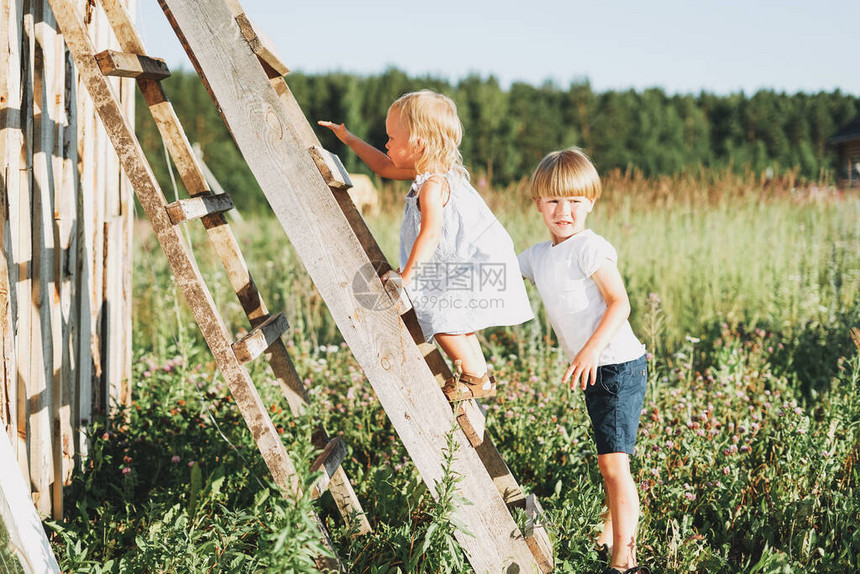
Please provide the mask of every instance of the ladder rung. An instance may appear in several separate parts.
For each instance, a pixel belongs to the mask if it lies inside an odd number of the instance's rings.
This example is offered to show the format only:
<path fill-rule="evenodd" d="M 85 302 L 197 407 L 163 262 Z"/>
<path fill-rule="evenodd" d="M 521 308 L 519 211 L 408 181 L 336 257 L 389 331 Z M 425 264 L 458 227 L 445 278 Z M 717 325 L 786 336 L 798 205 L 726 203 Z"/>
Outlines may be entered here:
<path fill-rule="evenodd" d="M 486 427 L 486 420 L 484 411 L 475 399 L 459 402 L 459 409 L 457 415 L 457 421 L 472 446 L 476 447 L 482 444 Z"/>
<path fill-rule="evenodd" d="M 234 208 L 234 205 L 230 196 L 226 194 L 214 194 L 210 195 L 203 195 L 178 201 L 165 206 L 171 221 L 175 225 L 190 220 L 198 219 L 207 215 L 226 212 Z"/>
<path fill-rule="evenodd" d="M 106 76 L 127 77 L 159 81 L 171 76 L 170 72 L 164 60 L 140 55 L 110 50 L 105 50 L 95 55 L 101 72 Z"/>
<path fill-rule="evenodd" d="M 338 156 L 316 145 L 310 147 L 308 150 L 328 186 L 333 189 L 342 190 L 346 190 L 352 187 L 352 183 L 347 172 Z"/>
<path fill-rule="evenodd" d="M 553 567 L 553 549 L 544 525 L 544 513 L 542 508 L 534 494 L 529 494 L 525 501 L 526 525 L 523 532 L 526 542 L 539 565 L 542 573 L 547 573 L 552 571 Z"/>
<path fill-rule="evenodd" d="M 227 0 L 226 4 L 231 11 L 243 35 L 265 70 L 269 78 L 280 77 L 289 74 L 290 70 L 283 62 L 272 41 L 254 25 L 247 16 L 237 0 Z"/>
<path fill-rule="evenodd" d="M 312 464 L 310 469 L 311 473 L 322 470 L 323 474 L 318 480 L 314 487 L 312 494 L 315 499 L 327 488 L 332 476 L 341 465 L 347 454 L 346 444 L 341 437 L 336 437 L 328 443 L 323 451 Z"/>
<path fill-rule="evenodd" d="M 256 327 L 244 337 L 232 345 L 235 354 L 238 361 L 242 364 L 250 362 L 265 352 L 271 344 L 289 329 L 289 325 L 287 320 L 282 313 L 277 313 Z"/>
<path fill-rule="evenodd" d="M 395 304 L 398 314 L 402 315 L 404 314 L 413 308 L 411 301 L 402 285 L 402 282 L 395 283 L 395 280 L 389 280 L 384 284 L 384 288 L 387 294 Z"/>

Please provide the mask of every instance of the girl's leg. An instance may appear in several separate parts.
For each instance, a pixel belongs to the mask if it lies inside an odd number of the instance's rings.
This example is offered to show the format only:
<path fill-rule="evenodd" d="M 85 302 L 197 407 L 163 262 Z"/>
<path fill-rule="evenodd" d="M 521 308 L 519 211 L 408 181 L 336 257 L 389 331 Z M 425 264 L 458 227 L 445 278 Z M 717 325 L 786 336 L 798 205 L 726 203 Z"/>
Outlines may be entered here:
<path fill-rule="evenodd" d="M 453 361 L 461 361 L 461 368 L 464 373 L 480 377 L 487 372 L 487 366 L 476 335 L 473 333 L 456 335 L 436 333 L 434 337 L 448 357 Z"/>
<path fill-rule="evenodd" d="M 628 455 L 624 453 L 610 453 L 598 456 L 598 462 L 600 470 L 603 475 L 609 503 L 613 540 L 611 544 L 612 549 L 611 566 L 622 571 L 637 565 L 636 558 L 636 535 L 639 517 L 639 499 L 635 483 L 630 472 Z"/>

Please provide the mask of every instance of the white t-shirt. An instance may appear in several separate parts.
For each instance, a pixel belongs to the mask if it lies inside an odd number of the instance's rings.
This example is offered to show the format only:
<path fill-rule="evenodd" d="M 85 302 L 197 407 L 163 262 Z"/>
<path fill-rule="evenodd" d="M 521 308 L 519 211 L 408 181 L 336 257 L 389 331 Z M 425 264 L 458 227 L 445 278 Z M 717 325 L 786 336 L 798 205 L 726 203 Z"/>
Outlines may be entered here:
<path fill-rule="evenodd" d="M 585 230 L 556 245 L 550 241 L 534 245 L 521 253 L 518 258 L 522 275 L 534 282 L 546 308 L 551 324 L 568 359 L 572 361 L 595 331 L 607 308 L 606 303 L 597 284 L 591 277 L 606 261 L 617 262 L 617 253 L 608 241 L 590 230 Z M 639 358 L 645 352 L 645 347 L 635 336 L 627 320 L 619 328 L 600 356 L 598 365 L 619 364 Z"/>

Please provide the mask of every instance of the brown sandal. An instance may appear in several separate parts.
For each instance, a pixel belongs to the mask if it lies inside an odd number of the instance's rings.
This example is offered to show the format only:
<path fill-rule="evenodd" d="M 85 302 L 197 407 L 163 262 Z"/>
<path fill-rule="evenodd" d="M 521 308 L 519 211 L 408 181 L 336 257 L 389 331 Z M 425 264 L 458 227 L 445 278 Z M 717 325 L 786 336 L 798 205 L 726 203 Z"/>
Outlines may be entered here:
<path fill-rule="evenodd" d="M 447 380 L 442 389 L 448 400 L 451 402 L 494 396 L 496 393 L 496 382 L 494 378 L 485 373 L 484 375 L 479 377 L 463 373 L 457 378 L 452 378 Z"/>

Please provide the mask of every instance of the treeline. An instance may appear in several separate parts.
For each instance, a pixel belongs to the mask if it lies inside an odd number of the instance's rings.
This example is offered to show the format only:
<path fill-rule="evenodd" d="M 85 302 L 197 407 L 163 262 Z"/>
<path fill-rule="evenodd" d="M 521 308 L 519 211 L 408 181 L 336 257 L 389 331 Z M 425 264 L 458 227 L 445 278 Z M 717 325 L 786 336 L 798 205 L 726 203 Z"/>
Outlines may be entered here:
<path fill-rule="evenodd" d="M 386 140 L 384 121 L 388 105 L 404 92 L 427 88 L 442 92 L 455 99 L 465 130 L 462 153 L 474 177 L 482 177 L 492 184 L 503 185 L 527 176 L 542 156 L 549 150 L 576 145 L 588 151 L 601 170 L 635 167 L 647 175 L 670 174 L 701 167 L 765 170 L 798 169 L 801 176 L 814 180 L 833 169 L 834 154 L 825 141 L 860 111 L 860 98 L 838 91 L 791 95 L 762 89 L 749 97 L 742 93 L 728 95 L 698 94 L 669 95 L 660 89 L 595 92 L 587 82 L 576 82 L 565 88 L 549 83 L 537 86 L 517 82 L 504 90 L 494 77 L 469 76 L 454 84 L 434 77 L 412 77 L 394 68 L 369 77 L 338 73 L 315 75 L 292 73 L 286 79 L 310 122 L 323 119 L 346 123 L 350 130 L 381 148 Z M 192 142 L 200 142 L 212 171 L 240 204 L 249 207 L 262 200 L 255 181 L 238 153 L 197 76 L 192 72 L 178 72 L 165 82 L 165 88 Z M 147 111 L 141 108 L 138 113 L 138 133 L 162 183 L 170 185 L 160 141 Z M 327 131 L 314 126 L 324 146 L 339 155 L 351 171 L 366 171 L 362 163 Z"/>

